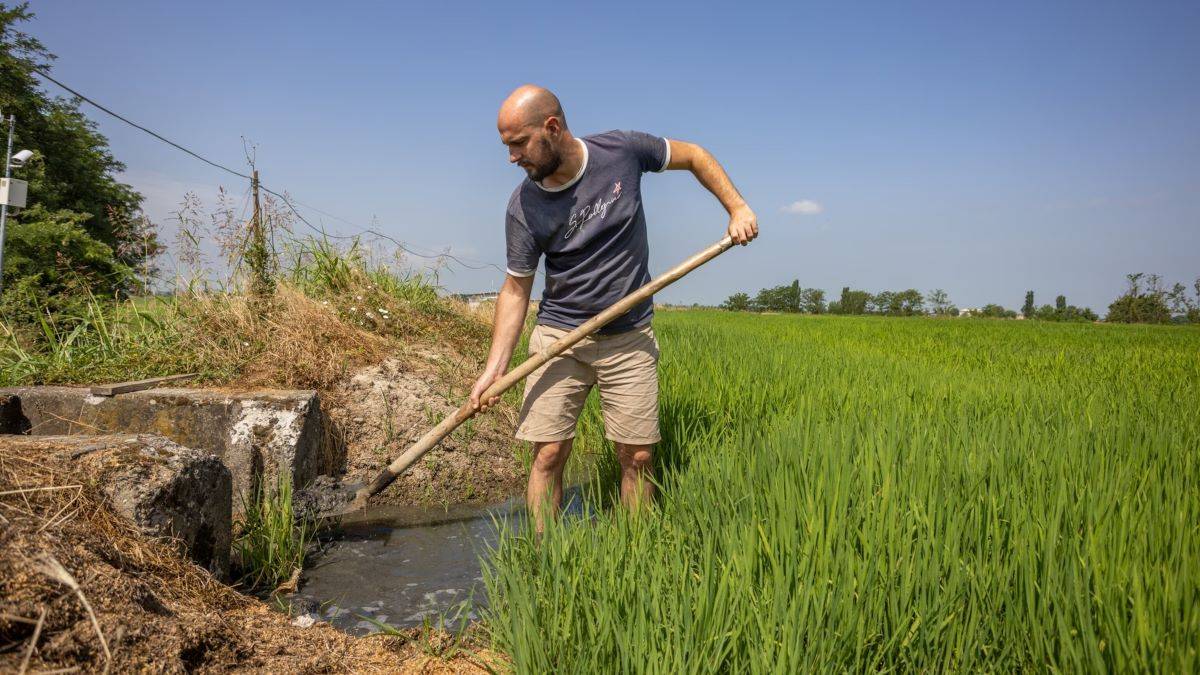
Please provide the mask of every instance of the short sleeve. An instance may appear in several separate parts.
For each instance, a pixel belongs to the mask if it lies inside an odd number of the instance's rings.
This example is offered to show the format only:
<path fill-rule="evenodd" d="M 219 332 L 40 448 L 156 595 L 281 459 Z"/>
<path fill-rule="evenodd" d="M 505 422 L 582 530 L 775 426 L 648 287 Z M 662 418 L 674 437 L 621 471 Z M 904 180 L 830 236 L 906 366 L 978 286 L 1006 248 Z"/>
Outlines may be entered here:
<path fill-rule="evenodd" d="M 669 141 L 665 138 L 638 131 L 625 131 L 625 135 L 630 148 L 637 159 L 642 172 L 660 172 L 666 169 L 670 161 L 670 150 Z"/>
<path fill-rule="evenodd" d="M 507 273 L 516 277 L 529 277 L 535 273 L 541 256 L 541 250 L 525 222 L 519 211 L 519 204 L 514 200 L 510 204 L 506 214 L 506 255 Z"/>

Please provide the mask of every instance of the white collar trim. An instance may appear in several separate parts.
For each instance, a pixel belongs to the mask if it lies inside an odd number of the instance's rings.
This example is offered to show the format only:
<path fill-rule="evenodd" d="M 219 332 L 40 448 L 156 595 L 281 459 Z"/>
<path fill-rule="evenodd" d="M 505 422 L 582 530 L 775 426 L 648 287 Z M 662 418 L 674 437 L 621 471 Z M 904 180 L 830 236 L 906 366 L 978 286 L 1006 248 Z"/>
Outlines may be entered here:
<path fill-rule="evenodd" d="M 579 169 L 575 175 L 567 182 L 559 186 L 553 187 L 544 186 L 540 181 L 534 181 L 535 185 L 544 191 L 549 192 L 560 192 L 569 188 L 576 184 L 582 177 L 586 169 L 588 163 L 589 153 L 587 144 L 580 138 L 574 139 L 581 145 L 583 152 L 583 160 Z"/>

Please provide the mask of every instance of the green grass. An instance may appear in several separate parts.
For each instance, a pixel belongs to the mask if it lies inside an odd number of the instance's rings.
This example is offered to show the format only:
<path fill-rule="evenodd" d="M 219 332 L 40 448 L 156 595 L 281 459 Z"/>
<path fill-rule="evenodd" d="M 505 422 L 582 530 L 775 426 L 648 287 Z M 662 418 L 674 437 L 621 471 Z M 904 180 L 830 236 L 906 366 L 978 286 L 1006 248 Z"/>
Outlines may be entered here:
<path fill-rule="evenodd" d="M 280 473 L 274 485 L 257 487 L 248 499 L 243 500 L 243 514 L 233 543 L 233 547 L 239 581 L 252 591 L 267 593 L 288 581 L 303 568 L 308 547 L 315 533 L 316 523 L 310 519 L 298 518 L 293 506 L 292 480 L 290 475 Z"/>
<path fill-rule="evenodd" d="M 715 312 L 660 313 L 663 435 L 657 459 L 663 491 L 655 511 L 635 519 L 597 499 L 595 519 L 550 528 L 538 546 L 528 530 L 505 533 L 485 575 L 491 606 L 486 619 L 494 647 L 510 655 L 518 672 L 739 672 L 926 671 L 1195 672 L 1200 666 L 1200 362 L 1200 331 L 1167 327 L 1071 325 L 1024 322 L 739 315 Z M 595 420 L 580 432 L 598 448 Z"/>

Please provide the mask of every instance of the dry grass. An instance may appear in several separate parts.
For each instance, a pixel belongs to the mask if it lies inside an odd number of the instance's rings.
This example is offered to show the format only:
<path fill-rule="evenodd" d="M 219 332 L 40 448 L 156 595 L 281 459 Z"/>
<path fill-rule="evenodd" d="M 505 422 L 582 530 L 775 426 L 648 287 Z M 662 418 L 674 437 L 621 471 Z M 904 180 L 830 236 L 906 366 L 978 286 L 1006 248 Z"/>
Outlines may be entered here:
<path fill-rule="evenodd" d="M 385 335 L 341 317 L 337 307 L 314 300 L 288 286 L 281 286 L 265 308 L 256 307 L 247 296 L 195 296 L 176 310 L 193 362 L 216 381 L 249 386 L 328 388 L 357 366 L 380 361 L 396 347 Z"/>
<path fill-rule="evenodd" d="M 503 661 L 487 651 L 460 654 L 446 660 L 421 651 L 429 637 L 416 634 L 354 638 L 321 624 L 304 630 L 290 625 L 286 617 L 214 580 L 202 569 L 188 561 L 171 542 L 143 537 L 132 523 L 112 512 L 100 492 L 83 476 L 75 474 L 67 457 L 29 456 L 0 443 L 0 672 L 39 671 L 70 668 L 92 671 L 212 672 L 229 670 L 271 672 L 486 672 L 479 662 L 503 669 Z"/>
<path fill-rule="evenodd" d="M 0 386 L 39 384 L 82 384 L 197 372 L 201 384 L 329 389 L 355 368 L 394 356 L 418 368 L 429 361 L 422 356 L 436 352 L 444 361 L 481 366 L 491 329 L 486 312 L 470 310 L 465 303 L 439 296 L 430 280 L 390 267 L 374 265 L 356 249 L 340 250 L 321 243 L 299 242 L 300 252 L 284 273 L 272 296 L 262 300 L 235 291 L 183 290 L 176 295 L 115 302 L 90 296 L 81 297 L 77 311 L 43 315 L 34 324 L 0 321 Z"/>

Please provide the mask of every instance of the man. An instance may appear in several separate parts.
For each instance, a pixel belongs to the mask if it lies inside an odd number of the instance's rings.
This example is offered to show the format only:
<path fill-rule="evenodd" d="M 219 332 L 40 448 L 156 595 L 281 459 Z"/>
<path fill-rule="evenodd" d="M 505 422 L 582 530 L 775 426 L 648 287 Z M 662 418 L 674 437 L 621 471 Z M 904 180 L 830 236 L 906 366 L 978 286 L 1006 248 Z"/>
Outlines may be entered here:
<path fill-rule="evenodd" d="M 646 222 L 641 199 L 641 173 L 688 169 L 729 211 L 728 235 L 744 246 L 757 236 L 756 217 L 716 160 L 700 146 L 638 132 L 612 131 L 579 139 L 572 135 L 557 96 L 544 88 L 528 85 L 516 89 L 499 108 L 498 130 L 510 159 L 528 174 L 512 194 L 506 212 L 507 274 L 496 304 L 492 344 L 486 365 L 471 392 L 471 404 L 482 411 L 499 400 L 479 401 L 484 391 L 505 373 L 522 330 L 539 258 L 545 255 L 545 289 L 528 349 L 534 354 L 649 281 Z M 562 472 L 571 451 L 577 419 L 593 383 L 599 387 L 607 438 L 614 442 L 621 467 L 621 501 L 631 509 L 652 499 L 651 466 L 653 445 L 659 441 L 657 372 L 658 346 L 651 327 L 652 305 L 649 299 L 530 374 L 526 386 L 516 437 L 533 442 L 535 455 L 527 489 L 527 503 L 541 532 L 545 514 L 556 514 L 562 503 Z"/>

